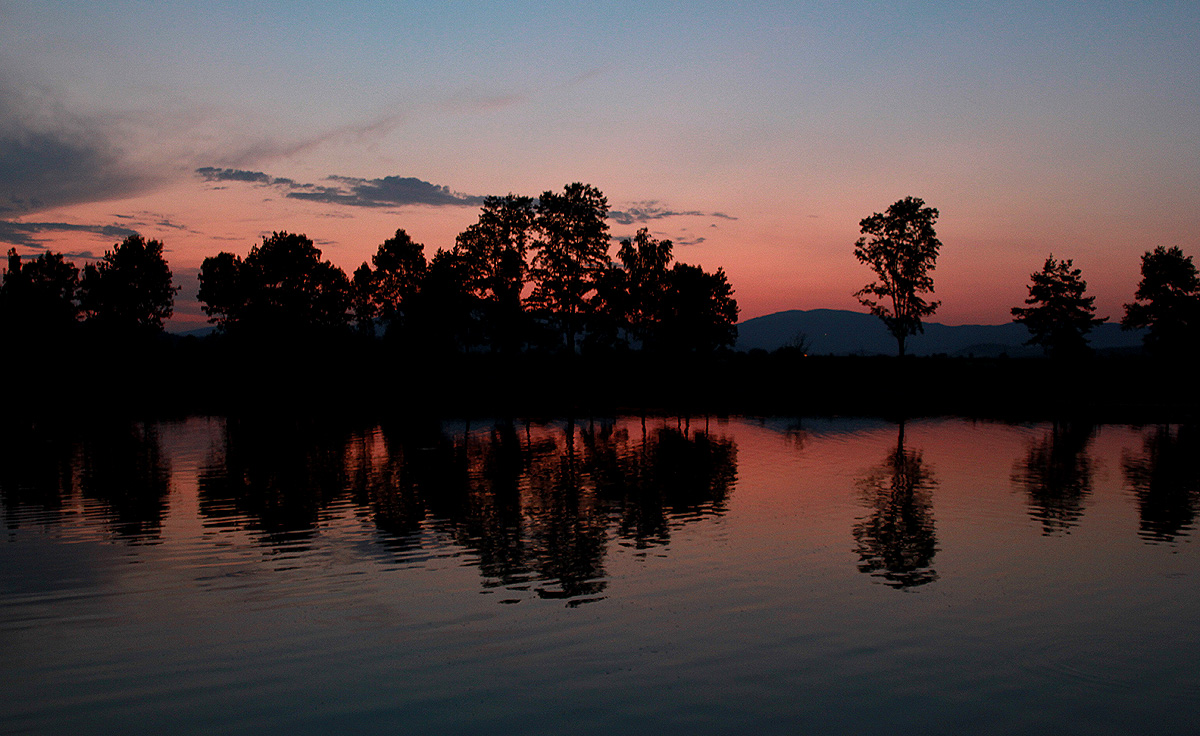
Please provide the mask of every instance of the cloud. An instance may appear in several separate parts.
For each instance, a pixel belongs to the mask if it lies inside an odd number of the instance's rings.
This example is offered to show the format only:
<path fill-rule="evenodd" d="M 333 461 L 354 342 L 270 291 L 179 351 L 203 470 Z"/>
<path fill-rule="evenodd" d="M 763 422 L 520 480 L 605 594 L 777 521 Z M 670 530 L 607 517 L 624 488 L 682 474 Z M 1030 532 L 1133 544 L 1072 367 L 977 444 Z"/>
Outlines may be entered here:
<path fill-rule="evenodd" d="M 165 214 L 147 211 L 142 211 L 131 214 L 113 213 L 112 217 L 127 221 L 129 225 L 135 228 L 165 228 L 199 234 L 196 230 L 192 229 L 185 225 L 174 222 Z"/>
<path fill-rule="evenodd" d="M 117 225 L 84 225 L 50 222 L 17 222 L 0 220 L 0 242 L 32 248 L 42 248 L 41 240 L 35 236 L 41 233 L 66 232 L 80 232 L 96 234 L 116 239 L 121 239 L 138 233 L 134 230 Z"/>
<path fill-rule="evenodd" d="M 228 181 L 252 183 L 266 185 L 271 185 L 275 180 L 263 172 L 229 168 L 208 167 L 196 168 L 195 173 L 199 174 L 205 182 L 223 182 Z"/>
<path fill-rule="evenodd" d="M 690 217 L 712 217 L 730 220 L 734 220 L 738 218 L 719 212 L 708 213 L 699 211 L 677 211 L 666 209 L 660 202 L 653 200 L 635 203 L 624 210 L 615 210 L 609 212 L 609 219 L 622 225 L 630 225 L 636 223 L 643 223 L 673 217 L 685 216 Z"/>
<path fill-rule="evenodd" d="M 259 136 L 231 145 L 219 155 L 210 156 L 208 160 L 217 160 L 228 166 L 239 167 L 284 158 L 291 158 L 314 150 L 329 144 L 349 144 L 356 145 L 369 144 L 385 137 L 406 121 L 409 117 L 404 113 L 388 113 L 363 123 L 351 123 L 315 133 L 298 139 L 281 139 L 270 136 Z M 244 171 L 241 169 L 226 169 L 222 171 Z"/>
<path fill-rule="evenodd" d="M 203 111 L 158 108 L 133 112 L 80 113 L 64 101 L 65 96 L 49 86 L 5 74 L 0 77 L 0 216 L 25 215 L 58 207 L 124 198 L 147 193 L 191 172 L 199 162 L 216 161 L 232 167 L 300 154 L 331 143 L 370 143 L 395 129 L 406 117 L 400 114 L 386 114 L 362 123 L 354 123 L 320 131 L 297 139 L 281 139 L 268 135 L 250 136 L 224 129 L 219 150 L 196 151 L 197 142 L 207 138 L 211 114 Z M 283 185 L 287 180 L 240 179 L 236 176 L 258 173 L 243 169 L 207 169 L 220 180 Z"/>
<path fill-rule="evenodd" d="M 206 182 L 239 182 L 275 187 L 284 192 L 286 197 L 328 204 L 358 207 L 392 207 L 410 205 L 449 206 L 479 206 L 485 201 L 483 197 L 462 194 L 451 191 L 448 187 L 436 185 L 413 177 L 390 176 L 372 179 L 340 176 L 330 176 L 325 180 L 331 184 L 319 184 L 298 183 L 291 179 L 270 176 L 264 172 L 229 168 L 203 167 L 195 170 Z"/>
<path fill-rule="evenodd" d="M 673 245 L 685 247 L 702 244 L 706 242 L 706 238 L 702 236 L 693 237 L 682 235 L 678 237 L 666 238 L 659 238 L 663 240 L 669 240 Z M 615 243 L 619 243 L 624 241 L 633 239 L 634 235 L 610 235 L 610 240 Z M 663 233 L 653 233 L 657 237 Z"/>
<path fill-rule="evenodd" d="M 390 176 L 379 179 L 366 179 L 332 176 L 328 179 L 337 183 L 332 186 L 320 186 L 310 189 L 299 187 L 288 193 L 287 197 L 333 204 L 366 207 L 386 207 L 417 204 L 437 206 L 481 206 L 485 198 L 454 193 L 448 187 L 436 185 L 413 177 Z"/>
<path fill-rule="evenodd" d="M 123 124 L 119 117 L 85 116 L 73 113 L 36 85 L 17 86 L 0 79 L 0 213 L 29 213 L 54 207 L 127 196 L 145 191 L 158 181 L 158 177 L 133 161 L 116 141 L 123 139 L 120 130 Z"/>

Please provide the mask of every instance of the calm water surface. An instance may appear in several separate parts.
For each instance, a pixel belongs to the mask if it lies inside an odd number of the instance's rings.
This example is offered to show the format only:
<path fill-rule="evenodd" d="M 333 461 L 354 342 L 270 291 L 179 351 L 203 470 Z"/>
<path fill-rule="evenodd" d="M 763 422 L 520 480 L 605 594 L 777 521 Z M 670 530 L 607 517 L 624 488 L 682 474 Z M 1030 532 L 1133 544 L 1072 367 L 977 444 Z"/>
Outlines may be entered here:
<path fill-rule="evenodd" d="M 1200 563 L 1195 530 L 1200 494 L 1200 438 L 1193 427 L 1006 425 L 937 419 L 898 424 L 869 420 L 633 419 L 603 421 L 340 424 L 326 420 L 202 418 L 151 424 L 113 422 L 10 430 L 0 454 L 0 731 L 8 733 L 406 733 L 872 733 L 1192 733 L 1200 706 Z"/>

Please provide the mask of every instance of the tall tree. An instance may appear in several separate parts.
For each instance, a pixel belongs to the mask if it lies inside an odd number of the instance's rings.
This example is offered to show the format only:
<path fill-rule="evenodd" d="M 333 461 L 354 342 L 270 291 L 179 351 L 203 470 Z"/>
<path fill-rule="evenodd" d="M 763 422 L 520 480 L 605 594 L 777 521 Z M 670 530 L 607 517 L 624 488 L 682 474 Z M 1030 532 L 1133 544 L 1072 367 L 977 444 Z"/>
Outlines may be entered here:
<path fill-rule="evenodd" d="M 81 308 L 88 322 L 105 330 L 126 333 L 163 331 L 163 322 L 173 314 L 173 298 L 179 288 L 173 286 L 171 271 L 163 255 L 163 243 L 157 240 L 145 240 L 141 235 L 133 234 L 115 246 L 96 263 L 86 265 L 82 273 L 79 294 Z"/>
<path fill-rule="evenodd" d="M 368 263 L 363 262 L 354 272 L 351 278 L 350 295 L 351 308 L 353 312 L 356 326 L 361 333 L 373 337 L 376 333 L 376 321 L 378 317 L 378 311 L 374 299 L 374 273 Z"/>
<path fill-rule="evenodd" d="M 624 271 L 628 298 L 625 308 L 625 316 L 630 329 L 636 338 L 642 341 L 644 347 L 651 347 L 661 331 L 659 327 L 664 317 L 665 303 L 672 274 L 669 268 L 672 257 L 673 242 L 669 240 L 658 240 L 650 236 L 647 228 L 641 228 L 633 238 L 622 241 L 618 253 L 618 259 Z"/>
<path fill-rule="evenodd" d="M 1041 271 L 1032 274 L 1029 295 L 1025 301 L 1028 307 L 1014 307 L 1011 311 L 1015 321 L 1024 324 L 1032 335 L 1026 344 L 1040 344 L 1050 357 L 1065 357 L 1078 356 L 1089 352 L 1086 336 L 1094 327 L 1108 319 L 1095 317 L 1094 297 L 1084 296 L 1087 284 L 1081 277 L 1081 270 L 1072 266 L 1072 259 L 1057 261 L 1051 253 Z"/>
<path fill-rule="evenodd" d="M 922 318 L 932 315 L 941 302 L 926 302 L 922 295 L 933 291 L 933 281 L 930 272 L 934 269 L 940 246 L 934 227 L 939 211 L 925 206 L 921 198 L 907 197 L 891 205 L 885 213 L 876 213 L 860 221 L 862 236 L 856 243 L 854 254 L 859 261 L 872 267 L 879 279 L 854 293 L 861 303 L 882 320 L 898 342 L 899 355 L 904 356 L 906 337 L 923 331 Z"/>
<path fill-rule="evenodd" d="M 1171 356 L 1194 355 L 1200 348 L 1200 279 L 1190 256 L 1185 257 L 1179 247 L 1164 248 L 1160 246 L 1143 254 L 1141 266 L 1142 278 L 1135 294 L 1135 302 L 1124 305 L 1125 311 L 1121 324 L 1124 329 L 1149 328 L 1144 340 L 1147 350 L 1158 355 Z"/>
<path fill-rule="evenodd" d="M 583 317 L 588 312 L 596 278 L 608 265 L 607 253 L 608 249 L 607 200 L 599 190 L 590 185 L 574 183 L 566 186 L 562 194 L 547 191 L 542 194 L 536 208 L 536 225 L 541 236 L 535 245 L 537 252 L 533 261 L 534 288 L 529 300 L 535 307 L 544 310 L 562 331 L 568 352 L 574 352 L 576 337 Z"/>
<path fill-rule="evenodd" d="M 211 321 L 228 333 L 272 334 L 290 336 L 313 331 L 338 331 L 348 326 L 350 303 L 350 283 L 344 272 L 327 260 L 320 260 L 321 252 L 305 235 L 275 232 L 250 250 L 245 259 L 226 252 L 205 259 L 201 266 L 199 298 Z"/>
<path fill-rule="evenodd" d="M 467 288 L 479 299 L 486 314 L 485 321 L 490 329 L 494 349 L 509 351 L 518 347 L 523 320 L 522 294 L 527 270 L 527 253 L 533 241 L 536 216 L 532 198 L 511 194 L 504 197 L 486 197 L 477 222 L 457 236 L 454 252 L 464 268 Z"/>
<path fill-rule="evenodd" d="M 355 299 L 363 302 L 355 309 L 383 321 L 387 329 L 398 334 L 411 310 L 412 301 L 420 289 L 428 268 L 423 245 L 414 241 L 404 229 L 398 229 L 393 236 L 380 245 L 372 257 L 373 271 L 364 263 L 355 273 L 356 294 Z"/>

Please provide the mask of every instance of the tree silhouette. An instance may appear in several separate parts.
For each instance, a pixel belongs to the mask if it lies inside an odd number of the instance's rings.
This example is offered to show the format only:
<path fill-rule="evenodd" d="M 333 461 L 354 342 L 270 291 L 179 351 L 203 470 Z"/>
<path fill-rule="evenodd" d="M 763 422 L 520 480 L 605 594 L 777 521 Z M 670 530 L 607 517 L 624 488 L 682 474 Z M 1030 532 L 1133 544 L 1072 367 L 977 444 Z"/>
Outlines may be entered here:
<path fill-rule="evenodd" d="M 450 251 L 439 249 L 432 260 L 413 302 L 411 312 L 414 316 L 408 333 L 411 341 L 426 352 L 445 354 L 468 349 L 479 342 L 476 317 L 477 300 L 469 288 L 469 266 L 463 258 Z"/>
<path fill-rule="evenodd" d="M 424 254 L 424 246 L 412 240 L 405 230 L 399 228 L 393 236 L 380 245 L 372 258 L 373 270 L 364 262 L 354 274 L 354 298 L 356 315 L 361 325 L 366 318 L 383 320 L 386 330 L 399 333 L 411 311 L 412 301 L 420 289 L 428 267 Z"/>
<path fill-rule="evenodd" d="M 145 240 L 141 235 L 133 234 L 115 246 L 99 262 L 84 266 L 80 282 L 79 295 L 80 307 L 88 323 L 105 331 L 125 334 L 162 332 L 163 324 L 173 313 L 173 298 L 178 289 L 172 285 L 172 273 L 163 255 L 163 244 L 157 240 Z"/>
<path fill-rule="evenodd" d="M 627 298 L 622 310 L 631 332 L 646 347 L 653 347 L 661 332 L 661 324 L 666 307 L 665 303 L 671 274 L 669 268 L 672 257 L 673 242 L 669 240 L 658 240 L 650 236 L 647 228 L 641 228 L 633 238 L 622 241 L 618 253 L 618 259 L 622 267 L 623 280 Z"/>
<path fill-rule="evenodd" d="M 677 263 L 669 273 L 668 284 L 663 296 L 661 315 L 653 342 L 670 353 L 705 353 L 733 345 L 737 338 L 738 305 L 733 297 L 733 291 L 722 268 L 713 273 L 704 272 L 700 267 Z"/>
<path fill-rule="evenodd" d="M 485 313 L 484 320 L 490 331 L 493 349 L 510 352 L 519 346 L 524 317 L 522 295 L 527 269 L 527 253 L 533 241 L 536 216 L 532 198 L 510 194 L 504 197 L 490 196 L 486 198 L 477 222 L 458 235 L 454 251 L 465 267 L 466 286 L 479 301 Z"/>
<path fill-rule="evenodd" d="M 45 252 L 24 264 L 14 248 L 8 251 L 8 267 L 0 287 L 0 324 L 8 336 L 42 341 L 62 337 L 76 326 L 79 312 L 76 297 L 78 286 L 78 269 L 59 253 Z"/>
<path fill-rule="evenodd" d="M 633 304 L 630 294 L 631 283 L 627 272 L 617 263 L 611 263 L 596 274 L 594 282 L 594 293 L 589 304 L 583 348 L 591 351 L 598 350 L 629 349 L 631 333 L 630 312 Z"/>
<path fill-rule="evenodd" d="M 350 304 L 356 327 L 362 334 L 372 337 L 376 335 L 378 312 L 375 302 L 374 293 L 374 273 L 368 263 L 364 262 L 353 272 L 350 284 Z"/>
<path fill-rule="evenodd" d="M 671 267 L 672 245 L 670 240 L 656 240 L 643 227 L 634 238 L 622 241 L 618 254 L 618 263 L 602 271 L 595 282 L 596 294 L 593 300 L 592 330 L 609 343 L 617 341 L 617 334 L 622 328 L 640 341 L 644 350 L 659 353 L 682 353 L 711 352 L 736 342 L 738 309 L 732 290 L 722 268 L 711 274 L 696 266 L 678 263 Z"/>
<path fill-rule="evenodd" d="M 864 306 L 881 319 L 898 342 L 899 355 L 904 356 L 906 337 L 923 331 L 922 318 L 933 314 L 940 302 L 926 302 L 921 294 L 933 292 L 933 279 L 928 273 L 934 269 L 940 244 L 933 227 L 939 214 L 937 209 L 925 207 L 921 198 L 906 197 L 890 206 L 884 214 L 876 213 L 859 222 L 863 236 L 855 244 L 855 257 L 874 270 L 880 279 L 864 287 L 854 294 Z"/>
<path fill-rule="evenodd" d="M 1195 355 L 1200 346 L 1200 279 L 1190 256 L 1185 257 L 1179 247 L 1165 248 L 1160 246 L 1143 254 L 1141 266 L 1142 278 L 1135 294 L 1135 302 L 1125 304 L 1125 313 L 1120 325 L 1126 329 L 1149 328 L 1143 342 L 1147 350 L 1157 355 L 1182 357 Z"/>
<path fill-rule="evenodd" d="M 1015 307 L 1011 310 L 1015 321 L 1024 324 L 1032 335 L 1026 344 L 1039 344 L 1050 357 L 1078 356 L 1089 352 L 1086 335 L 1093 327 L 1108 320 L 1094 317 L 1094 297 L 1085 297 L 1086 283 L 1081 277 L 1081 270 L 1072 268 L 1072 260 L 1057 261 L 1052 254 L 1047 258 L 1042 271 L 1033 273 L 1025 308 Z"/>
<path fill-rule="evenodd" d="M 269 237 L 264 236 L 262 244 L 251 248 L 245 259 L 226 252 L 205 259 L 201 266 L 199 298 L 210 321 L 229 334 L 294 336 L 313 331 L 333 332 L 345 329 L 349 324 L 350 283 L 344 272 L 329 261 L 320 259 L 321 253 L 305 235 L 276 232 Z"/>
<path fill-rule="evenodd" d="M 607 266 L 608 232 L 607 222 L 608 204 L 603 194 L 594 187 L 580 183 L 566 185 L 561 195 L 548 190 L 542 194 L 536 207 L 536 222 L 540 237 L 535 246 L 537 251 L 533 261 L 534 288 L 530 298 L 531 305 L 544 311 L 562 332 L 568 353 L 575 353 L 576 337 L 582 318 L 589 310 L 589 298 L 598 275 Z"/>

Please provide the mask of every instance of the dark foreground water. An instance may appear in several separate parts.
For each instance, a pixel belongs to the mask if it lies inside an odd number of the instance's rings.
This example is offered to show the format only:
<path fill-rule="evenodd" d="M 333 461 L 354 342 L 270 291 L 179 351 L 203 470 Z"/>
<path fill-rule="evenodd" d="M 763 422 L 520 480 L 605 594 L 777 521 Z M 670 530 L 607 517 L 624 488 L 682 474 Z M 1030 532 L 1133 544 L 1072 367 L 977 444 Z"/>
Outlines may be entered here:
<path fill-rule="evenodd" d="M 181 422 L 22 427 L 8 432 L 0 460 L 0 731 L 62 734 L 157 733 L 1193 733 L 1200 706 L 1200 564 L 1195 527 L 1200 494 L 1200 439 L 1192 427 L 1016 426 L 945 420 L 915 422 L 663 419 L 537 423 L 389 423 L 369 427 L 321 421 L 196 418 Z"/>

